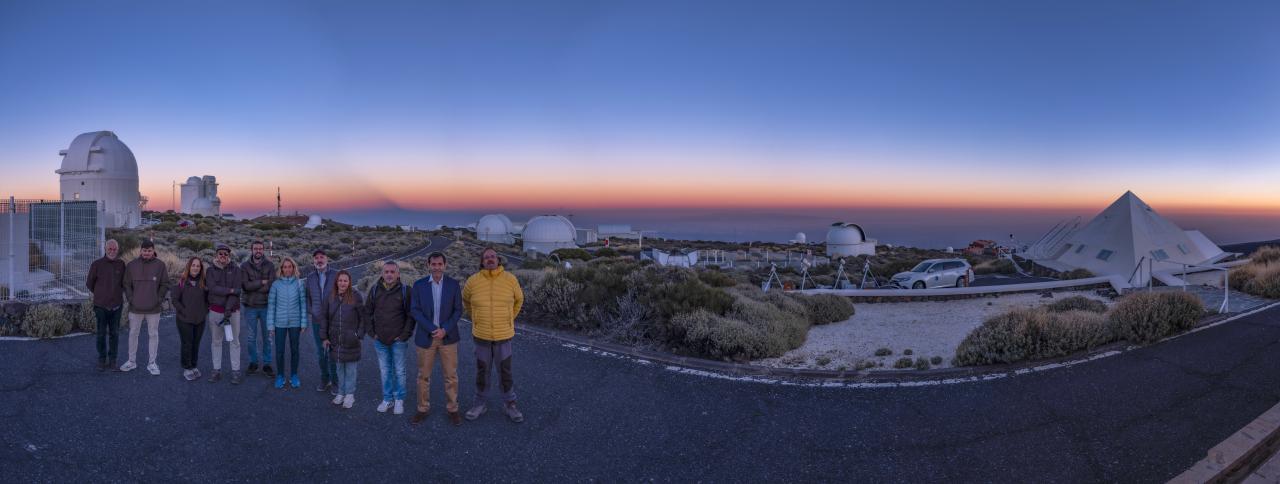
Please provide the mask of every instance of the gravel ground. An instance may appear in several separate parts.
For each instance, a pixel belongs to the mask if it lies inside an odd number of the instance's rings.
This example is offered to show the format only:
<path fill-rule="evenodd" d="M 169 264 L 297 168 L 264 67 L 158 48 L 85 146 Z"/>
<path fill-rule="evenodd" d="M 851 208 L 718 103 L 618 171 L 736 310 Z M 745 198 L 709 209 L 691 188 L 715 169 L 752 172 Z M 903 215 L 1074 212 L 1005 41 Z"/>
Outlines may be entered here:
<path fill-rule="evenodd" d="M 778 358 L 758 360 L 754 364 L 773 367 L 840 369 L 855 369 L 860 362 L 869 361 L 883 364 L 873 369 L 892 369 L 894 362 L 903 357 L 906 350 L 912 350 L 911 358 L 941 356 L 944 362 L 934 367 L 948 367 L 958 345 L 974 329 L 989 317 L 1015 308 L 1039 306 L 1068 296 L 1079 295 L 1106 301 L 1090 291 L 1055 292 L 1053 300 L 1034 293 L 1015 294 L 973 299 L 927 302 L 856 304 L 856 315 L 849 320 L 811 328 L 804 345 Z M 887 348 L 893 352 L 888 356 L 875 356 L 876 349 Z"/>

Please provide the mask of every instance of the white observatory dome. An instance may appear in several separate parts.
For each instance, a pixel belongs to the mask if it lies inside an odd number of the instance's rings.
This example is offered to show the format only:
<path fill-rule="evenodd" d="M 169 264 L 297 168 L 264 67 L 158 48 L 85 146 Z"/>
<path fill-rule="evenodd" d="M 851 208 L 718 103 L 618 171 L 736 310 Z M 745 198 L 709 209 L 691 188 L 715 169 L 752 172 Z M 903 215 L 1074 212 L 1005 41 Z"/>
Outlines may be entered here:
<path fill-rule="evenodd" d="M 103 224 L 110 228 L 135 227 L 140 223 L 140 201 L 138 167 L 133 152 L 111 131 L 97 131 L 78 135 L 66 150 L 61 150 L 59 154 L 63 156 L 61 167 L 54 172 L 60 175 L 60 198 L 67 200 L 91 200 L 100 202 L 99 208 L 103 213 Z"/>
<path fill-rule="evenodd" d="M 481 217 L 475 228 L 477 236 L 480 240 L 484 241 L 508 244 L 514 243 L 514 238 L 510 235 L 513 231 L 512 223 L 508 217 L 502 214 L 490 214 Z"/>
<path fill-rule="evenodd" d="M 803 244 L 807 243 L 807 235 L 803 232 L 797 232 L 794 237 L 793 242 L 799 244 Z"/>
<path fill-rule="evenodd" d="M 557 215 L 543 215 L 532 218 L 525 226 L 523 233 L 524 250 L 528 251 L 532 250 L 543 253 L 548 253 L 560 248 L 575 248 L 576 228 L 567 218 Z"/>
<path fill-rule="evenodd" d="M 831 225 L 827 235 L 827 252 L 829 257 L 850 257 L 860 255 L 874 255 L 875 241 L 868 241 L 862 228 L 857 224 L 838 222 Z"/>

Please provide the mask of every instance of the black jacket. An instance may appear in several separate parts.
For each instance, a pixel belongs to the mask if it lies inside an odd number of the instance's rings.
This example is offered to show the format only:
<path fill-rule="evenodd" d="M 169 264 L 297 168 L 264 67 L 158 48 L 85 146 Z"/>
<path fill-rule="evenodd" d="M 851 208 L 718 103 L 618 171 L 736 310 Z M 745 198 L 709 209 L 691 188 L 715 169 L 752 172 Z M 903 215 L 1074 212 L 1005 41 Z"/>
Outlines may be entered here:
<path fill-rule="evenodd" d="M 347 363 L 359 361 L 361 354 L 361 340 L 368 330 L 367 308 L 363 305 L 363 300 L 358 291 L 352 291 L 355 304 L 345 304 L 339 297 L 332 297 L 323 301 L 319 320 L 320 334 L 322 338 L 330 342 L 330 350 L 337 361 Z"/>
<path fill-rule="evenodd" d="M 197 325 L 205 322 L 209 310 L 208 291 L 200 286 L 198 281 L 189 281 L 184 284 L 180 282 L 172 287 L 170 298 L 175 311 L 175 316 L 178 322 Z"/>
<path fill-rule="evenodd" d="M 370 334 L 381 343 L 388 345 L 396 341 L 407 341 L 412 337 L 414 326 L 414 321 L 411 315 L 411 293 L 405 285 L 399 281 L 389 289 L 383 287 L 381 279 L 378 279 L 370 290 L 367 305 L 367 312 L 371 319 Z"/>
<path fill-rule="evenodd" d="M 240 266 L 243 282 L 243 292 L 241 301 L 244 306 L 251 308 L 266 308 L 268 304 L 268 298 L 271 286 L 276 278 L 276 267 L 265 255 L 259 264 L 254 264 L 252 257 Z M 261 282 L 267 280 L 266 285 Z"/>

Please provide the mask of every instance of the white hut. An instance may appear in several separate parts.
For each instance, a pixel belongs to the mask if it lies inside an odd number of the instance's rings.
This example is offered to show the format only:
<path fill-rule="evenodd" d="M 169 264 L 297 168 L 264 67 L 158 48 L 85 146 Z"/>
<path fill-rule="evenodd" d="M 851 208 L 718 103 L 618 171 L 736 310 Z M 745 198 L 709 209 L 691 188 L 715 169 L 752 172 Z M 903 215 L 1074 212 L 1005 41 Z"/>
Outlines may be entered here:
<path fill-rule="evenodd" d="M 510 219 L 506 216 L 502 214 L 491 214 L 481 217 L 476 226 L 476 233 L 479 240 L 506 244 L 510 244 L 514 243 L 513 230 L 513 225 Z"/>
<path fill-rule="evenodd" d="M 103 212 L 101 219 L 107 228 L 131 228 L 139 225 L 141 218 L 138 166 L 132 151 L 109 130 L 79 134 L 68 148 L 59 152 L 63 158 L 60 169 L 55 171 L 60 177 L 60 196 L 62 200 L 90 200 L 99 202 L 99 210 Z"/>
<path fill-rule="evenodd" d="M 1085 226 L 1069 233 L 1044 258 L 1034 259 L 1036 263 L 1058 271 L 1085 269 L 1096 275 L 1116 275 L 1131 279 L 1129 284 L 1146 285 L 1153 272 L 1182 269 L 1184 264 L 1201 265 L 1216 263 L 1228 255 L 1199 231 L 1182 229 L 1160 215 L 1133 193 L 1126 192 Z"/>
<path fill-rule="evenodd" d="M 525 226 L 522 237 L 524 251 L 532 251 L 547 254 L 557 249 L 564 248 L 577 248 L 576 241 L 577 231 L 572 222 L 563 216 L 555 215 L 543 215 L 532 218 Z"/>
<path fill-rule="evenodd" d="M 832 224 L 827 234 L 827 256 L 833 259 L 863 255 L 871 256 L 875 255 L 876 240 L 867 239 L 863 230 L 858 224 L 838 222 Z"/>

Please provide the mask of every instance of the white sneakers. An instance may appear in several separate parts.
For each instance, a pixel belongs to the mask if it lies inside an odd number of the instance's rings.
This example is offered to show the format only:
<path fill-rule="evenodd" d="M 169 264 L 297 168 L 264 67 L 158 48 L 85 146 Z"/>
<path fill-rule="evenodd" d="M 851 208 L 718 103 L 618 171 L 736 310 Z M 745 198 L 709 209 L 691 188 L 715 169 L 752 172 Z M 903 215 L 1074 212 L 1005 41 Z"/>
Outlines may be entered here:
<path fill-rule="evenodd" d="M 394 400 L 394 403 L 389 401 L 384 400 L 378 405 L 377 410 L 380 413 L 386 413 L 389 408 L 393 408 L 393 413 L 397 415 L 403 414 L 404 410 L 404 405 L 403 400 Z"/>
<path fill-rule="evenodd" d="M 393 412 L 395 415 L 399 415 L 403 414 L 404 410 L 403 400 L 394 400 L 394 407 Z"/>
<path fill-rule="evenodd" d="M 127 361 L 118 369 L 122 372 L 127 372 L 132 370 L 136 368 L 136 364 L 132 361 Z"/>
<path fill-rule="evenodd" d="M 338 395 L 332 400 L 332 404 L 336 405 L 340 405 L 342 404 L 344 400 L 344 396 L 342 395 Z"/>
<path fill-rule="evenodd" d="M 392 406 L 392 402 L 384 400 L 379 404 L 377 408 L 377 412 L 382 413 L 387 412 L 388 408 Z"/>
<path fill-rule="evenodd" d="M 148 371 L 151 375 L 156 376 L 160 375 L 160 369 L 157 364 L 152 363 L 147 366 Z"/>
<path fill-rule="evenodd" d="M 353 407 L 354 401 L 354 395 L 348 394 L 343 397 L 342 406 L 345 409 L 349 409 Z"/>

